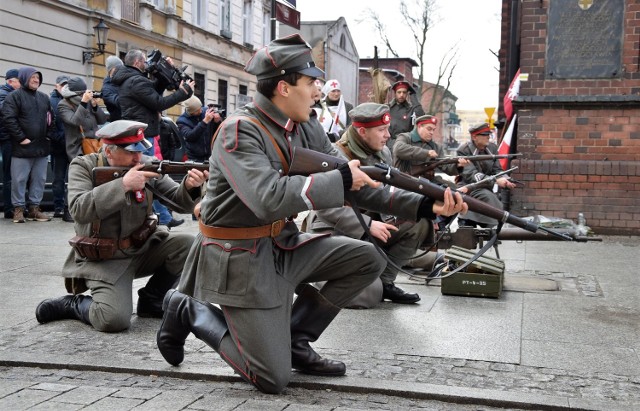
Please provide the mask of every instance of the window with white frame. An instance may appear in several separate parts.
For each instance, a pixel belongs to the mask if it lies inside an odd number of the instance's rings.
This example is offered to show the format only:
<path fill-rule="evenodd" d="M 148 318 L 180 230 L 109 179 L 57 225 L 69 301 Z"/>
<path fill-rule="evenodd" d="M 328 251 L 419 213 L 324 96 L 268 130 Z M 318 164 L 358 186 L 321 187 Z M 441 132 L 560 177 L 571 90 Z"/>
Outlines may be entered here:
<path fill-rule="evenodd" d="M 219 6 L 220 8 L 220 35 L 229 39 L 232 37 L 231 26 L 231 0 L 220 0 Z"/>
<path fill-rule="evenodd" d="M 208 0 L 192 0 L 192 24 L 193 24 L 199 27 L 205 27 L 207 19 L 207 6 Z"/>
<path fill-rule="evenodd" d="M 262 45 L 264 45 L 268 44 L 271 40 L 271 14 L 269 9 L 264 7 L 263 12 L 263 20 L 262 41 Z"/>
<path fill-rule="evenodd" d="M 252 34 L 252 16 L 253 0 L 244 0 L 243 9 L 243 40 L 246 46 L 253 43 Z"/>

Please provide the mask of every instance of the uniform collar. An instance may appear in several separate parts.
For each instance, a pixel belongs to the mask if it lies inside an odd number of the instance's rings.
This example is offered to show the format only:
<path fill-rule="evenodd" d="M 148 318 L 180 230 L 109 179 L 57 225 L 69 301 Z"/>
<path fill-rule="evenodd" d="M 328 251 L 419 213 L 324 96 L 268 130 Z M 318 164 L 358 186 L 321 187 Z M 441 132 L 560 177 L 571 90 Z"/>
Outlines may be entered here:
<path fill-rule="evenodd" d="M 270 100 L 260 93 L 256 93 L 254 97 L 254 105 L 260 112 L 274 123 L 288 132 L 292 132 L 297 124 L 288 117 Z"/>

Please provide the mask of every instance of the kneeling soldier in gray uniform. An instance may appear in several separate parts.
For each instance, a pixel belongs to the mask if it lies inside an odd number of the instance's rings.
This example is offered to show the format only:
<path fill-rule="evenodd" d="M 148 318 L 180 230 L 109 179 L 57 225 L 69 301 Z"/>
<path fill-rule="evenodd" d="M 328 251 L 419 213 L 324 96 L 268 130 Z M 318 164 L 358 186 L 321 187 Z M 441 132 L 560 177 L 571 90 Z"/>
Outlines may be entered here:
<path fill-rule="evenodd" d="M 362 171 L 355 159 L 335 170 L 303 176 L 287 175 L 294 147 L 307 148 L 329 154 L 338 155 L 319 124 L 309 125 L 311 106 L 318 93 L 314 78 L 324 76 L 313 62 L 310 46 L 298 34 L 273 41 L 256 52 L 244 69 L 257 77 L 257 92 L 252 102 L 222 122 L 212 150 L 210 176 L 201 208 L 200 231 L 191 249 L 177 290 L 168 292 L 163 305 L 165 314 L 157 338 L 158 349 L 171 365 L 183 362 L 185 341 L 190 332 L 213 348 L 241 377 L 265 393 L 279 393 L 289 383 L 292 368 L 304 373 L 337 376 L 346 374 L 345 364 L 323 358 L 311 347 L 347 303 L 378 277 L 385 266 L 384 260 L 370 243 L 342 236 L 316 235 L 300 232 L 292 217 L 300 211 L 343 206 L 346 190 L 355 190 L 362 205 L 407 218 L 433 217 L 434 212 L 450 214 L 467 208 L 460 196 L 448 191 L 443 204 L 413 193 L 397 192 L 393 199 Z M 319 291 L 305 283 L 327 281 Z M 294 290 L 298 296 L 293 303 Z"/>
<path fill-rule="evenodd" d="M 68 291 L 74 294 L 42 301 L 36 309 L 36 318 L 41 324 L 64 319 L 75 319 L 91 325 L 99 331 L 118 332 L 129 328 L 132 314 L 132 279 L 152 275 L 145 287 L 139 290 L 137 316 L 162 318 L 162 300 L 166 292 L 177 283 L 193 239 L 192 235 L 184 233 L 170 233 L 166 227 L 159 226 L 151 205 L 153 195 L 147 185 L 180 207 L 177 212 L 190 214 L 200 196 L 201 188 L 209 173 L 191 169 L 179 185 L 169 176 L 140 170 L 143 151 L 147 148 L 148 143 L 144 138 L 145 123 L 119 119 L 96 132 L 104 144 L 100 152 L 75 158 L 70 164 L 68 190 L 70 212 L 74 218 L 76 237 L 69 241 L 73 247 L 61 271 Z M 121 177 L 95 187 L 91 171 L 98 166 L 132 167 Z M 88 289 L 92 296 L 80 294 Z"/>

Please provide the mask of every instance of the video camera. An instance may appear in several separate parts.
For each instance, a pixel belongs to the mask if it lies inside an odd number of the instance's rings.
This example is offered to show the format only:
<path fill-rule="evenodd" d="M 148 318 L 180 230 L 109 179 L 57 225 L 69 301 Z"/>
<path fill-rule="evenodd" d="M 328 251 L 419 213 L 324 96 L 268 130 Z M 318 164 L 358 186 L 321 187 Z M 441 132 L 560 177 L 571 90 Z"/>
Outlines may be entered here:
<path fill-rule="evenodd" d="M 146 70 L 147 74 L 167 84 L 166 89 L 169 90 L 176 90 L 179 88 L 181 81 L 188 81 L 193 79 L 185 72 L 187 67 L 186 65 L 179 69 L 172 65 L 165 59 L 160 51 L 155 49 L 147 53 Z"/>

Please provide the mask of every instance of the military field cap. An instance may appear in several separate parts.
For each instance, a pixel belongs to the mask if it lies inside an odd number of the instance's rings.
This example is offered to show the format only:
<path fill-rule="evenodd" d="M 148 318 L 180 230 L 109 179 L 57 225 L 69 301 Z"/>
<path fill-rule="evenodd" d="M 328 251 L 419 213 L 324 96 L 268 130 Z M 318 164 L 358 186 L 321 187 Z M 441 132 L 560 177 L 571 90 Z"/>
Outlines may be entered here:
<path fill-rule="evenodd" d="M 96 132 L 96 136 L 101 139 L 104 144 L 114 144 L 119 146 L 125 150 L 133 152 L 142 152 L 152 147 L 151 143 L 144 138 L 144 131 L 147 127 L 147 124 L 140 122 L 128 120 L 118 120 L 105 125 Z"/>
<path fill-rule="evenodd" d="M 437 125 L 438 121 L 437 117 L 429 115 L 425 115 L 418 117 L 416 120 L 416 125 L 425 124 L 430 124 Z"/>
<path fill-rule="evenodd" d="M 15 78 L 17 79 L 19 74 L 19 71 L 16 69 L 10 69 L 6 72 L 5 76 L 5 80 L 7 80 Z"/>
<path fill-rule="evenodd" d="M 67 84 L 69 80 L 69 77 L 65 75 L 61 75 L 56 78 L 56 84 L 61 85 Z"/>
<path fill-rule="evenodd" d="M 356 128 L 362 127 L 369 128 L 385 125 L 390 123 L 389 106 L 375 103 L 363 103 L 351 110 L 348 114 L 352 121 L 352 125 Z"/>
<path fill-rule="evenodd" d="M 408 81 L 398 81 L 392 85 L 392 88 L 395 92 L 399 89 L 404 88 L 408 90 L 412 95 L 416 92 Z"/>
<path fill-rule="evenodd" d="M 324 72 L 315 66 L 311 53 L 311 48 L 298 33 L 271 41 L 268 45 L 258 50 L 248 62 L 245 68 L 246 72 L 256 75 L 258 80 L 267 79 L 297 72 L 315 78 L 324 76 Z"/>
<path fill-rule="evenodd" d="M 478 125 L 475 125 L 468 129 L 471 136 L 482 135 L 491 135 L 491 129 L 488 123 L 485 122 Z"/>

